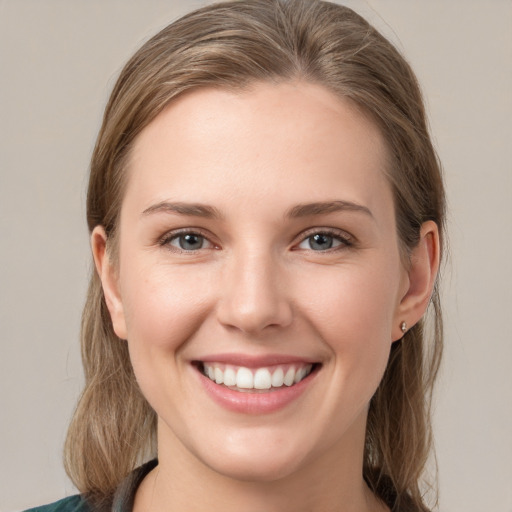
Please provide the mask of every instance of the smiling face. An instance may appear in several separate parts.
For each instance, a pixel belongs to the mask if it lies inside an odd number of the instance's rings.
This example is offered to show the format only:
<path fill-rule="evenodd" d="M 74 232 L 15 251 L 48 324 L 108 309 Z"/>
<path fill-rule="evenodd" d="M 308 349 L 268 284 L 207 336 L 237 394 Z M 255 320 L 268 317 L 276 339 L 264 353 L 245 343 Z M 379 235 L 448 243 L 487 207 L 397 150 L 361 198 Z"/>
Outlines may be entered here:
<path fill-rule="evenodd" d="M 118 261 L 115 265 L 103 260 L 101 227 L 93 233 L 93 244 L 116 334 L 128 341 L 131 359 L 141 390 L 159 417 L 159 463 L 174 460 L 236 478 L 258 480 L 276 480 L 319 464 L 352 467 L 361 469 L 367 407 L 385 369 L 392 341 L 398 338 L 404 298 L 409 288 L 409 276 L 401 263 L 391 190 L 384 173 L 386 150 L 377 128 L 353 106 L 319 86 L 303 83 L 261 84 L 239 93 L 215 89 L 194 90 L 174 101 L 138 136 L 130 161 L 127 187 L 121 210 Z"/>

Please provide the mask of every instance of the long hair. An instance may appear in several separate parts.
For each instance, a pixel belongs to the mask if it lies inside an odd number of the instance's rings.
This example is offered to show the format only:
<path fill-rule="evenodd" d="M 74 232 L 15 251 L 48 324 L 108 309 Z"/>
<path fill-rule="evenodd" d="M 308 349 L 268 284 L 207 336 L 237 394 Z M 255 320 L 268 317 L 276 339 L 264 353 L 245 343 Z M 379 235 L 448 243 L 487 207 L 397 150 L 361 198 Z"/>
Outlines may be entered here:
<path fill-rule="evenodd" d="M 92 157 L 87 202 L 87 216 L 89 231 L 101 224 L 106 229 L 108 250 L 116 257 L 116 233 L 126 180 L 126 165 L 136 136 L 176 97 L 186 91 L 207 86 L 240 90 L 256 82 L 276 82 L 299 79 L 317 84 L 358 105 L 379 126 L 390 154 L 386 172 L 393 192 L 399 238 L 404 262 L 418 241 L 421 224 L 433 219 L 443 233 L 445 202 L 440 166 L 429 136 L 421 92 L 411 68 L 397 50 L 365 20 L 347 7 L 317 0 L 243 0 L 210 5 L 189 14 L 163 29 L 140 48 L 122 70 L 108 103 Z M 65 449 L 66 470 L 79 490 L 96 498 L 108 498 L 124 476 L 145 459 L 155 455 L 156 416 L 140 392 L 129 359 L 127 344 L 114 334 L 98 276 L 93 272 L 83 316 L 81 343 L 86 385 L 69 428 Z M 384 377 L 370 404 L 367 425 L 363 475 L 370 488 L 381 498 L 406 509 L 426 511 L 420 482 L 431 447 L 430 407 L 432 390 L 442 351 L 442 323 L 437 284 L 429 307 L 431 324 L 427 330 L 422 320 L 393 345 Z"/>

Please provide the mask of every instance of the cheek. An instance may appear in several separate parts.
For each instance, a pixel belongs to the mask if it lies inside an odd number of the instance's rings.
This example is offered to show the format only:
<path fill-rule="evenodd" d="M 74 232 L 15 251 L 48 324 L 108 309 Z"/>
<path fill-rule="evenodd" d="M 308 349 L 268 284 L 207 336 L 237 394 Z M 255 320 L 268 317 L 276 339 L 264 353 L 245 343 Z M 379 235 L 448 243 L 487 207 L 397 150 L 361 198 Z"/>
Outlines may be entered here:
<path fill-rule="evenodd" d="M 386 367 L 392 340 L 392 329 L 398 281 L 392 270 L 386 273 L 372 270 L 367 267 L 339 268 L 329 276 L 319 277 L 315 281 L 315 286 L 309 286 L 308 301 L 303 303 L 304 316 L 309 319 L 317 333 L 333 356 L 330 369 L 333 373 L 332 379 L 343 383 L 344 397 L 357 401 L 356 407 L 361 408 L 368 402 L 378 385 Z"/>
<path fill-rule="evenodd" d="M 306 298 L 302 302 L 302 308 L 320 332 L 324 332 L 331 341 L 340 340 L 352 340 L 367 343 L 376 338 L 386 342 L 390 341 L 392 324 L 396 301 L 398 280 L 393 271 L 381 272 L 372 269 L 372 266 L 364 266 L 351 265 L 340 268 L 333 268 L 331 272 L 319 272 L 311 279 L 310 283 L 299 283 L 300 289 L 296 291 L 297 296 Z"/>
<path fill-rule="evenodd" d="M 152 398 L 157 398 L 163 391 L 162 382 L 179 384 L 178 368 L 175 363 L 176 358 L 187 342 L 192 338 L 207 315 L 210 302 L 200 281 L 168 267 L 162 269 L 157 265 L 135 272 L 130 272 L 127 264 L 122 291 L 128 338 L 130 357 L 137 379 L 146 397 L 152 402 Z"/>
<path fill-rule="evenodd" d="M 170 266 L 156 264 L 152 262 L 146 264 L 128 261 L 126 267 L 123 281 L 122 294 L 129 340 L 143 345 L 147 348 L 163 349 L 167 348 L 175 350 L 187 339 L 193 334 L 198 322 L 205 314 L 206 299 L 204 281 Z M 131 272 L 131 267 L 137 271 Z"/>

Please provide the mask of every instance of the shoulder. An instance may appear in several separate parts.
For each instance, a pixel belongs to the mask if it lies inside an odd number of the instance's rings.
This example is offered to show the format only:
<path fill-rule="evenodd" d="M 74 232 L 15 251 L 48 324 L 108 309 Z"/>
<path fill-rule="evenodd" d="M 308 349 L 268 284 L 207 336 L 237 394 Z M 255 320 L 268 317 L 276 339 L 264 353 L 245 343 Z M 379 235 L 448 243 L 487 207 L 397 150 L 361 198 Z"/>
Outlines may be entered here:
<path fill-rule="evenodd" d="M 87 504 L 84 498 L 80 495 L 75 495 L 60 500 L 56 502 L 47 505 L 35 507 L 25 511 L 26 512 L 93 512 Z"/>
<path fill-rule="evenodd" d="M 132 511 L 136 492 L 138 487 L 144 478 L 158 463 L 158 459 L 153 459 L 131 472 L 123 481 L 112 496 L 104 496 L 100 499 L 94 500 L 92 498 L 86 499 L 85 495 L 77 494 L 47 505 L 35 507 L 24 511 L 25 512 L 108 512 L 113 510 L 120 511 Z"/>

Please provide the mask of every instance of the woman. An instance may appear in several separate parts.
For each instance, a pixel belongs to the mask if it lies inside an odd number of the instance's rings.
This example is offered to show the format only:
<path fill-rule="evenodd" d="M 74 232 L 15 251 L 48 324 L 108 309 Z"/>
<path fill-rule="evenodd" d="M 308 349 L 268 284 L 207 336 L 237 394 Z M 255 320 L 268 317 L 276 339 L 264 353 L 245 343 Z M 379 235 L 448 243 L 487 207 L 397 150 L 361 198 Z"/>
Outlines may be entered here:
<path fill-rule="evenodd" d="M 246 0 L 207 6 L 171 24 L 143 46 L 126 65 L 111 95 L 92 159 L 87 206 L 95 268 L 83 317 L 82 344 L 86 386 L 69 430 L 66 446 L 66 470 L 82 494 L 40 510 L 196 511 L 204 510 L 425 511 L 420 480 L 430 448 L 429 400 L 441 353 L 441 319 L 436 282 L 442 243 L 444 195 L 439 165 L 428 134 L 421 96 L 413 72 L 391 44 L 350 9 L 325 2 L 305 0 Z M 433 335 L 427 341 L 423 317 L 428 308 L 432 309 Z"/>

